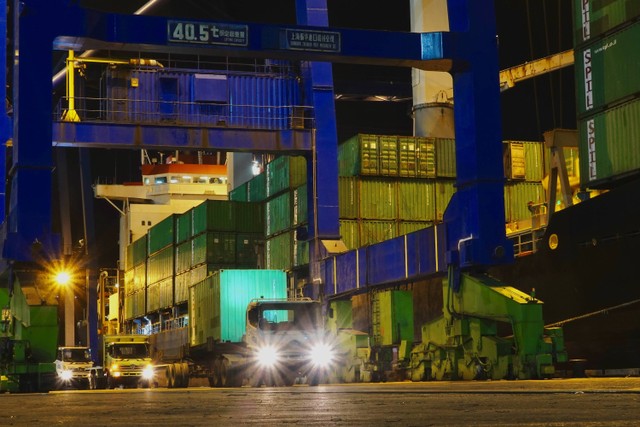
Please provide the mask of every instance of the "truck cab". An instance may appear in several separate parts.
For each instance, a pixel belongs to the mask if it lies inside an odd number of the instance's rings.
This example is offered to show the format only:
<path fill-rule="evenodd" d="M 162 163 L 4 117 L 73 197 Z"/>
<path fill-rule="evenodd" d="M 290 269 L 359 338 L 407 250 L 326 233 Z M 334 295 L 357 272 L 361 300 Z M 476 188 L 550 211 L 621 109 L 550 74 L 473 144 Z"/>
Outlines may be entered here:
<path fill-rule="evenodd" d="M 119 386 L 127 386 L 136 387 L 140 385 L 144 387 L 148 387 L 152 385 L 154 378 L 154 369 L 151 358 L 148 337 L 143 335 L 112 335 L 114 336 L 103 336 L 104 375 L 105 373 L 108 388 L 115 388 Z"/>
<path fill-rule="evenodd" d="M 246 335 L 245 339 L 251 360 L 250 383 L 256 387 L 263 383 L 267 385 L 292 385 L 298 379 L 305 380 L 312 385 L 325 380 L 335 361 L 335 350 L 332 343 L 326 337 L 321 302 L 306 298 L 297 299 L 276 300 L 254 299 L 249 304 L 247 310 Z"/>
<path fill-rule="evenodd" d="M 55 363 L 57 378 L 57 383 L 59 388 L 74 387 L 85 389 L 89 386 L 90 371 L 93 366 L 91 351 L 88 347 L 58 347 Z"/>

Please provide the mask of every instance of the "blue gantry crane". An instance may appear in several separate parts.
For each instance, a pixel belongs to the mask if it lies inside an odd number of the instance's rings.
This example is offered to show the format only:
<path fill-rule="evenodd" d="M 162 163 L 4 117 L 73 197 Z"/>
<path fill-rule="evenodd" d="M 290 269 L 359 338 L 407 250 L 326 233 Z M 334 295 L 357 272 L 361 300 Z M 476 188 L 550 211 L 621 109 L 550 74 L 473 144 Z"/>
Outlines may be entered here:
<path fill-rule="evenodd" d="M 51 192 L 52 146 L 154 148 L 214 148 L 229 151 L 298 154 L 307 158 L 309 194 L 310 273 L 306 292 L 313 297 L 326 299 L 373 286 L 382 286 L 446 272 L 446 313 L 440 323 L 423 328 L 423 348 L 413 354 L 412 366 L 416 379 L 475 376 L 480 366 L 489 377 L 540 377 L 553 373 L 554 354 L 562 354 L 561 333 L 555 330 L 552 340 L 543 329 L 540 301 L 492 281 L 482 274 L 487 267 L 512 261 L 512 246 L 505 236 L 497 46 L 493 0 L 448 0 L 450 32 L 412 33 L 328 28 L 326 0 L 295 0 L 297 25 L 272 25 L 109 14 L 81 8 L 74 1 L 28 0 L 13 2 L 14 51 L 12 132 L 7 129 L 6 114 L 2 114 L 2 136 L 13 136 L 12 163 L 7 175 L 10 194 L 4 229 L 3 258 L 9 272 L 18 263 L 33 263 L 41 252 L 54 260 L 60 251 L 60 238 L 52 232 Z M 331 62 L 400 66 L 452 73 L 456 100 L 454 107 L 457 161 L 457 191 L 445 213 L 444 224 L 365 248 L 338 254 L 334 249 L 340 239 L 338 215 L 337 140 Z M 76 50 L 101 49 L 267 58 L 301 61 L 307 105 L 312 107 L 313 126 L 266 131 L 228 127 L 176 127 L 166 132 L 167 127 L 105 124 L 70 121 L 52 121 L 51 70 L 52 50 Z M 515 339 L 496 338 L 496 322 L 512 322 Z M 464 301 L 479 298 L 483 301 L 468 311 Z M 95 306 L 89 303 L 89 321 L 96 323 Z M 95 334 L 89 338 L 92 346 L 96 343 Z"/>

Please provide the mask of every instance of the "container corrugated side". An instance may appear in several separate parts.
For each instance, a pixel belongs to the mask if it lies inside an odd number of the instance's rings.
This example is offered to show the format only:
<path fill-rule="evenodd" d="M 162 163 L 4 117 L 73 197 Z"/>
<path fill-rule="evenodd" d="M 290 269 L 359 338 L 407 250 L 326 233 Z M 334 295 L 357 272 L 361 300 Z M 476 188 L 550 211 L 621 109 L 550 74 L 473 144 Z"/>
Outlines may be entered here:
<path fill-rule="evenodd" d="M 266 173 L 263 172 L 258 175 L 254 176 L 251 180 L 247 182 L 248 190 L 248 202 L 260 202 L 264 201 L 267 197 L 266 177 Z"/>
<path fill-rule="evenodd" d="M 378 139 L 379 143 L 379 156 L 380 166 L 379 164 L 380 175 L 385 176 L 398 176 L 398 137 L 394 136 L 380 135 Z"/>
<path fill-rule="evenodd" d="M 242 184 L 233 189 L 229 192 L 229 200 L 233 201 L 246 202 L 248 201 L 248 183 L 246 182 Z"/>
<path fill-rule="evenodd" d="M 175 273 L 179 274 L 189 270 L 194 264 L 193 261 L 193 242 L 194 241 L 190 240 L 175 246 Z"/>
<path fill-rule="evenodd" d="M 287 285 L 285 272 L 273 270 L 223 270 L 215 273 L 204 280 L 193 285 L 189 291 L 190 345 L 195 347 L 204 345 L 208 342 L 240 342 L 246 330 L 246 308 L 251 300 L 263 297 L 267 299 L 286 299 Z"/>
<path fill-rule="evenodd" d="M 596 38 L 604 33 L 609 31 L 632 20 L 640 15 L 640 3 L 636 0 L 573 0 L 574 22 L 574 45 L 578 46 Z"/>
<path fill-rule="evenodd" d="M 175 229 L 175 215 L 170 215 L 151 227 L 150 227 L 147 233 L 148 245 L 148 254 L 152 255 L 161 250 L 174 243 L 175 239 L 174 231 Z"/>
<path fill-rule="evenodd" d="M 147 235 L 145 235 L 135 241 L 131 245 L 131 264 L 127 263 L 127 268 L 134 266 L 146 261 L 147 255 Z"/>
<path fill-rule="evenodd" d="M 195 236 L 206 231 L 234 231 L 236 227 L 235 217 L 234 202 L 218 200 L 208 200 L 191 209 L 192 215 L 192 236 Z"/>
<path fill-rule="evenodd" d="M 358 134 L 338 145 L 338 164 L 339 176 L 379 175 L 379 144 L 377 135 L 362 134 Z"/>
<path fill-rule="evenodd" d="M 387 221 L 383 220 L 360 220 L 360 230 L 359 234 L 360 246 L 364 246 L 373 244 L 397 237 L 397 231 L 396 222 L 392 220 Z"/>
<path fill-rule="evenodd" d="M 295 188 L 305 183 L 307 177 L 306 158 L 299 156 L 281 156 L 266 165 L 267 194 L 267 198 L 273 197 L 281 193 Z"/>
<path fill-rule="evenodd" d="M 383 178 L 363 177 L 359 179 L 358 193 L 359 203 L 359 218 L 368 219 L 395 219 L 397 215 L 397 205 L 395 180 Z"/>
<path fill-rule="evenodd" d="M 129 295 L 126 295 L 124 299 L 124 308 L 125 314 L 124 316 L 126 320 L 132 319 L 146 315 L 146 311 L 145 300 L 146 293 L 145 289 L 141 289 Z"/>
<path fill-rule="evenodd" d="M 181 214 L 176 216 L 175 227 L 175 243 L 179 244 L 186 241 L 191 237 L 192 229 L 192 214 L 189 210 Z"/>
<path fill-rule="evenodd" d="M 582 187 L 606 187 L 617 179 L 637 172 L 640 167 L 640 100 L 636 99 L 593 116 L 578 121 L 579 135 L 579 155 L 581 159 L 588 159 L 580 162 L 580 175 Z"/>
<path fill-rule="evenodd" d="M 144 290 L 147 282 L 147 262 L 142 263 L 137 265 L 133 267 L 134 273 L 134 277 L 133 288 L 132 290 L 136 291 L 140 290 Z"/>
<path fill-rule="evenodd" d="M 408 177 L 413 178 L 417 176 L 417 162 L 416 139 L 415 137 L 410 137 L 402 136 L 398 138 L 398 175 L 402 177 Z"/>
<path fill-rule="evenodd" d="M 341 239 L 349 250 L 355 249 L 359 247 L 359 224 L 358 220 L 344 219 L 340 219 L 340 229 Z"/>
<path fill-rule="evenodd" d="M 398 213 L 397 218 L 401 220 L 410 220 L 433 221 L 435 217 L 434 183 L 430 180 L 415 179 L 397 180 L 397 188 L 396 192 L 398 200 Z"/>
<path fill-rule="evenodd" d="M 248 233 L 257 232 L 262 233 L 265 227 L 264 220 L 263 204 L 256 202 L 234 202 L 235 206 L 234 210 L 236 218 L 236 232 Z"/>
<path fill-rule="evenodd" d="M 174 247 L 170 246 L 150 256 L 148 260 L 147 271 L 147 284 L 152 284 L 174 275 Z"/>
<path fill-rule="evenodd" d="M 238 267 L 245 268 L 257 268 L 258 259 L 262 252 L 264 247 L 264 237 L 262 233 L 238 233 L 236 236 L 236 259 L 235 263 Z"/>
<path fill-rule="evenodd" d="M 295 240 L 293 248 L 294 252 L 293 256 L 294 262 L 294 266 L 301 266 L 309 264 L 309 241 L 303 241 Z"/>
<path fill-rule="evenodd" d="M 175 275 L 174 292 L 174 296 L 175 304 L 180 304 L 188 300 L 188 290 L 191 283 L 191 273 L 192 272 L 188 271 L 181 274 Z"/>
<path fill-rule="evenodd" d="M 293 218 L 294 212 L 292 208 L 292 203 L 293 192 L 286 192 L 269 200 L 264 203 L 265 221 L 265 225 L 264 234 L 268 237 L 291 228 L 293 224 Z"/>
<path fill-rule="evenodd" d="M 417 177 L 424 178 L 436 178 L 436 163 L 435 142 L 435 138 L 417 137 L 416 142 L 417 173 Z"/>
<path fill-rule="evenodd" d="M 407 234 L 429 227 L 433 226 L 433 221 L 401 221 L 397 223 L 398 228 L 397 232 L 399 236 Z"/>
<path fill-rule="evenodd" d="M 543 142 L 531 141 L 504 141 L 505 157 L 505 174 L 508 179 L 520 180 L 524 180 L 532 182 L 539 182 L 548 174 L 548 162 L 545 161 L 545 148 Z"/>
<path fill-rule="evenodd" d="M 294 190 L 293 199 L 294 208 L 294 213 L 293 224 L 295 225 L 306 224 L 308 221 L 308 202 L 307 185 L 305 184 Z"/>
<path fill-rule="evenodd" d="M 236 233 L 230 232 L 208 232 L 193 238 L 193 265 L 195 266 L 203 263 L 216 264 L 231 264 L 235 263 L 236 257 Z"/>
<path fill-rule="evenodd" d="M 276 269 L 289 270 L 293 265 L 293 241 L 295 236 L 295 232 L 286 232 L 267 239 L 265 243 L 265 253 L 266 267 L 269 269 Z"/>
<path fill-rule="evenodd" d="M 134 274 L 135 270 L 132 268 L 130 269 L 125 271 L 123 279 L 124 279 L 124 284 L 122 290 L 124 294 L 124 295 L 128 295 L 132 293 L 134 290 Z"/>
<path fill-rule="evenodd" d="M 435 142 L 436 166 L 436 176 L 439 177 L 452 178 L 456 177 L 456 160 L 455 139 L 437 138 Z"/>
<path fill-rule="evenodd" d="M 436 216 L 436 221 L 441 222 L 444 217 L 444 213 L 452 197 L 456 190 L 455 185 L 455 181 L 451 180 L 438 180 L 435 184 L 435 194 Z"/>
<path fill-rule="evenodd" d="M 510 222 L 523 220 L 531 218 L 532 213 L 529 209 L 529 202 L 534 204 L 543 203 L 545 200 L 545 194 L 544 189 L 541 183 L 520 182 L 518 183 L 507 183 L 505 186 L 505 205 L 506 221 Z"/>
<path fill-rule="evenodd" d="M 359 214 L 359 181 L 357 177 L 338 177 L 338 184 L 339 208 L 339 218 L 352 219 L 358 218 Z"/>
<path fill-rule="evenodd" d="M 631 59 L 637 57 L 637 51 L 640 44 L 640 21 L 604 38 L 575 51 L 576 101 L 578 116 L 594 113 L 615 103 L 636 95 L 640 90 L 640 61 Z"/>

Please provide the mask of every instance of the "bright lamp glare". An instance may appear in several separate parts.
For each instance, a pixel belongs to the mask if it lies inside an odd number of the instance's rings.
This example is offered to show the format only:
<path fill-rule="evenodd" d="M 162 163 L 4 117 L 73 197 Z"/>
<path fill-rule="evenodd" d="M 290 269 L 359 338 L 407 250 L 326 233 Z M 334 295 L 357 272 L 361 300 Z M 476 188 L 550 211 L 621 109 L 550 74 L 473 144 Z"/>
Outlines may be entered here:
<path fill-rule="evenodd" d="M 313 348 L 311 352 L 311 356 L 312 362 L 316 365 L 321 366 L 325 366 L 329 365 L 332 361 L 334 356 L 333 351 L 327 344 L 318 344 Z"/>
<path fill-rule="evenodd" d="M 277 361 L 278 356 L 275 348 L 271 346 L 266 346 L 258 349 L 258 362 L 263 366 L 269 367 L 274 365 Z"/>
<path fill-rule="evenodd" d="M 152 365 L 147 365 L 143 371 L 142 374 L 142 378 L 145 380 L 149 380 L 153 379 L 154 375 L 154 369 Z"/>
<path fill-rule="evenodd" d="M 61 285 L 66 285 L 70 282 L 71 278 L 70 274 L 69 273 L 65 271 L 60 271 L 62 272 L 57 273 L 55 277 L 56 284 L 57 283 Z"/>
<path fill-rule="evenodd" d="M 71 380 L 73 376 L 72 371 L 68 370 L 65 370 L 60 373 L 60 378 L 65 381 L 69 381 Z"/>

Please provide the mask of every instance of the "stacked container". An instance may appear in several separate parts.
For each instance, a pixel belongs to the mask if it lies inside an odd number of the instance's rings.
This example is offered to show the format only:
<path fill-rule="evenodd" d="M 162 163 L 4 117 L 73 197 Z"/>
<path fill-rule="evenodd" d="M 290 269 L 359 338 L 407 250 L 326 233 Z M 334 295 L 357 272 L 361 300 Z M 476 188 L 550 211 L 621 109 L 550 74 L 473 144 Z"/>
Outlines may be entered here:
<path fill-rule="evenodd" d="M 618 0 L 604 2 L 597 0 L 574 0 L 574 21 L 575 66 L 580 157 L 587 160 L 582 162 L 580 173 L 582 187 L 609 188 L 620 179 L 640 171 L 640 102 L 638 98 L 640 91 L 640 64 L 637 60 L 637 48 L 640 43 L 640 23 L 636 19 L 640 14 L 640 3 L 636 1 Z"/>
<path fill-rule="evenodd" d="M 127 246 L 126 253 L 126 268 L 124 278 L 124 319 L 130 319 L 142 316 L 146 313 L 146 271 L 147 249 L 147 236 L 145 235 Z"/>

